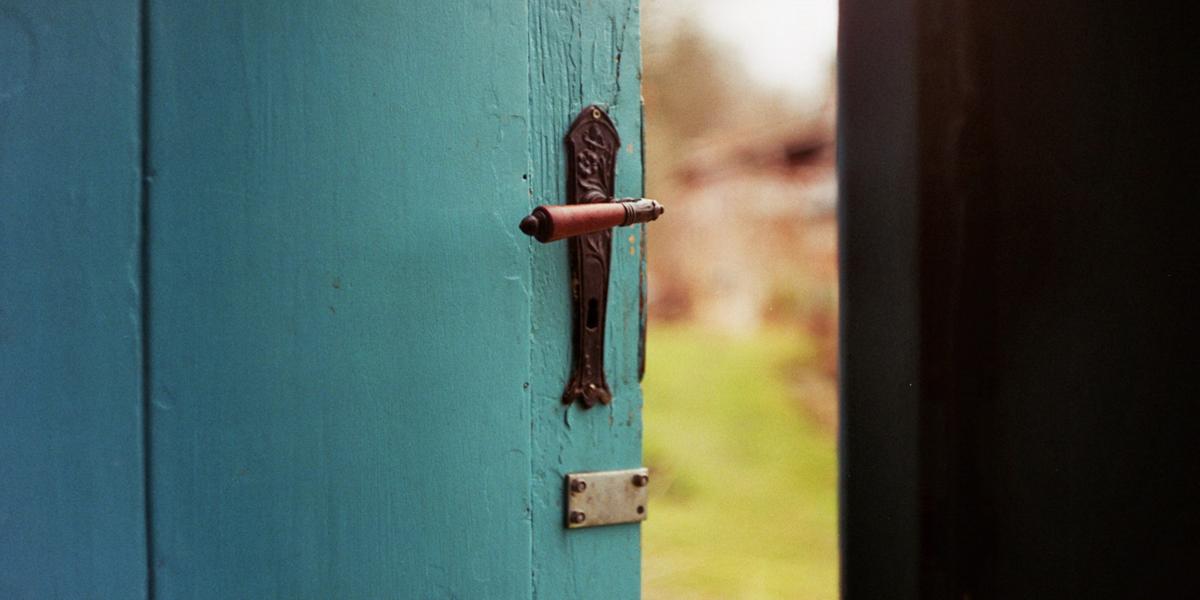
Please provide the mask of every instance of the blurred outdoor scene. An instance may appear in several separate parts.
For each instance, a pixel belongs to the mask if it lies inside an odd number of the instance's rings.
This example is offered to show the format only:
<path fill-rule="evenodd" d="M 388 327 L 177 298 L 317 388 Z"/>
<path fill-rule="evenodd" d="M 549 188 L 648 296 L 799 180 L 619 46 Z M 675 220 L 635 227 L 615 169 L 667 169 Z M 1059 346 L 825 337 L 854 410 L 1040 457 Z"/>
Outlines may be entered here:
<path fill-rule="evenodd" d="M 836 0 L 642 0 L 647 197 L 663 200 L 668 215 L 649 228 L 650 309 L 645 387 L 645 461 L 651 469 L 651 516 L 643 528 L 643 587 L 647 599 L 836 598 L 838 577 L 836 482 L 837 269 L 835 147 L 835 93 Z"/>

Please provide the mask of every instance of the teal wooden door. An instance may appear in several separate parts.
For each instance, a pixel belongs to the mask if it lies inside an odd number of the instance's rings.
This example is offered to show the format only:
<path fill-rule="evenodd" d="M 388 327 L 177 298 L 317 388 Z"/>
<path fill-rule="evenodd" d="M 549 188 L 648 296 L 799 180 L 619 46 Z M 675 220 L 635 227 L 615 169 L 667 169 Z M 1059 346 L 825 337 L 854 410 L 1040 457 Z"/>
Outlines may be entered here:
<path fill-rule="evenodd" d="M 139 56 L 138 13 L 134 0 L 97 3 L 0 0 L 0 599 L 87 598 L 140 598 L 147 595 L 141 367 Z"/>
<path fill-rule="evenodd" d="M 567 245 L 539 245 L 517 232 L 517 222 L 537 203 L 561 203 L 566 192 L 562 136 L 579 109 L 593 102 L 607 107 L 624 142 L 617 165 L 617 195 L 642 194 L 637 0 L 531 0 L 527 2 L 187 2 L 149 1 L 49 7 L 22 1 L 6 13 L 36 54 L 19 102 L 22 143 L 0 128 L 3 168 L 6 315 L 43 317 L 0 339 L 6 360 L 33 367 L 42 381 L 6 376 L 5 406 L 3 473 L 36 483 L 20 492 L 0 491 L 0 558 L 21 557 L 24 573 L 0 568 L 0 591 L 5 597 L 312 598 L 635 598 L 639 588 L 639 530 L 637 524 L 568 531 L 563 526 L 563 478 L 566 473 L 640 466 L 641 396 L 637 381 L 642 229 L 618 229 L 614 237 L 605 362 L 614 403 L 588 410 L 559 401 L 571 361 Z M 66 464 L 93 479 L 87 485 L 46 470 Z M 80 412 L 72 395 L 94 387 L 96 401 Z M 39 453 L 39 435 L 65 435 L 65 442 Z M 64 505 L 72 528 L 52 523 Z M 38 151 L 14 160 L 23 142 Z M 67 316 L 89 324 L 68 331 Z M 39 507 L 64 488 L 68 497 Z M 95 192 L 70 204 L 79 189 Z"/>

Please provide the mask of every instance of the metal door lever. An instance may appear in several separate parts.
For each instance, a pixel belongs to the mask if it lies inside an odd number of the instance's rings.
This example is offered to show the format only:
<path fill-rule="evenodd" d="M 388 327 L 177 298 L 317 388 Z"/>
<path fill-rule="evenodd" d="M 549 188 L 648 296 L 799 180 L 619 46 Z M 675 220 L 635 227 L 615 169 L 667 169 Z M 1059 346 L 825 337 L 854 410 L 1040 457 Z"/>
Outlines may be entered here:
<path fill-rule="evenodd" d="M 605 379 L 604 361 L 606 313 L 611 255 L 612 227 L 655 221 L 664 211 L 657 201 L 644 199 L 626 199 L 614 201 L 615 165 L 620 144 L 615 126 L 603 109 L 594 105 L 585 108 L 572 123 L 566 136 L 568 193 L 566 205 L 539 206 L 519 223 L 521 231 L 544 243 L 570 237 L 571 293 L 575 305 L 573 367 L 562 396 L 563 404 L 581 403 L 585 408 L 612 402 L 612 393 Z"/>
<path fill-rule="evenodd" d="M 520 230 L 540 242 L 545 243 L 602 231 L 615 227 L 655 221 L 665 210 L 657 201 L 648 199 L 627 198 L 613 201 L 602 201 L 584 204 L 539 206 L 521 221 Z"/>

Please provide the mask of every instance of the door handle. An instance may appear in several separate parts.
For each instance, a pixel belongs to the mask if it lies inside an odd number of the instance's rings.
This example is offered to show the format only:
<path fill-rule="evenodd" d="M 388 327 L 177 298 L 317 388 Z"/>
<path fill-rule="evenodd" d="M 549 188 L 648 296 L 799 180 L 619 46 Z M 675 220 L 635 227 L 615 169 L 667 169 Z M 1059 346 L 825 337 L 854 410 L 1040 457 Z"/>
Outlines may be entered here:
<path fill-rule="evenodd" d="M 604 343 L 613 227 L 653 221 L 663 213 L 663 207 L 657 201 L 646 199 L 614 199 L 615 164 L 621 144 L 615 126 L 602 108 L 593 105 L 585 108 L 572 123 L 565 138 L 568 191 L 567 205 L 539 206 L 521 221 L 519 230 L 543 243 L 570 238 L 571 293 L 574 304 L 573 363 L 572 371 L 562 396 L 562 403 L 569 405 L 579 401 L 585 408 L 612 402 L 612 395 L 604 373 Z"/>
<path fill-rule="evenodd" d="M 606 199 L 594 203 L 566 205 L 540 205 L 520 222 L 520 230 L 540 242 L 547 243 L 567 238 L 585 235 L 617 227 L 653 221 L 663 214 L 664 208 L 657 201 L 649 199 L 626 198 L 610 201 Z"/>

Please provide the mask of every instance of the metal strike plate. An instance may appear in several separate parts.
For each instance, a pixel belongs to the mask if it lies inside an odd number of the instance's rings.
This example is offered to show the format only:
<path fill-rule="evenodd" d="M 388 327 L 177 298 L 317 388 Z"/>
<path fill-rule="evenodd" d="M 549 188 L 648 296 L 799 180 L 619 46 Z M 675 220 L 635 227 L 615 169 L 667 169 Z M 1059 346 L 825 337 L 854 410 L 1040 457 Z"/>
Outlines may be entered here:
<path fill-rule="evenodd" d="M 649 473 L 647 468 L 567 474 L 566 479 L 566 527 L 571 529 L 644 521 L 647 517 L 647 508 Z"/>

